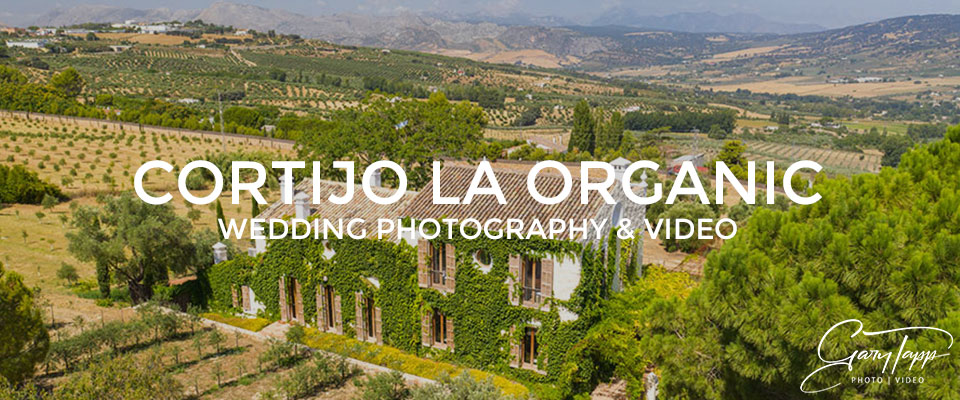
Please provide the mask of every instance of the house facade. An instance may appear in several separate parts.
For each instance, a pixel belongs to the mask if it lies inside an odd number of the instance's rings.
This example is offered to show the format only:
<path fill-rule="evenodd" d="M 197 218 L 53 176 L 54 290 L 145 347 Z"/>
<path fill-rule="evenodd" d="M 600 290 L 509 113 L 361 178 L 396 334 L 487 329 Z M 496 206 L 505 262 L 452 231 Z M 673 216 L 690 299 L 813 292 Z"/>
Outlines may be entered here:
<path fill-rule="evenodd" d="M 583 205 L 577 195 L 555 205 L 540 205 L 526 191 L 527 172 L 533 164 L 496 162 L 493 169 L 507 202 L 501 206 L 493 196 L 479 196 L 467 205 L 434 205 L 433 181 L 420 192 L 406 192 L 397 204 L 380 205 L 367 200 L 357 185 L 354 200 L 345 205 L 311 203 L 314 185 L 309 179 L 297 184 L 293 204 L 273 203 L 258 218 L 365 218 L 370 236 L 365 239 L 294 240 L 258 241 L 247 255 L 217 265 L 210 283 L 223 299 L 216 302 L 250 314 L 261 313 L 286 322 L 311 325 L 324 332 L 351 336 L 361 341 L 392 346 L 421 356 L 442 358 L 485 369 L 512 369 L 518 373 L 536 376 L 558 374 L 571 347 L 597 319 L 589 313 L 597 301 L 618 288 L 623 277 L 638 273 L 642 246 L 640 240 L 622 241 L 608 230 L 553 238 L 499 239 L 462 237 L 457 226 L 450 234 L 442 224 L 431 238 L 409 233 L 379 240 L 373 236 L 377 218 L 401 219 L 413 223 L 428 219 L 517 219 L 527 224 L 554 219 L 580 222 L 591 219 L 609 222 L 626 218 L 643 219 L 644 207 L 625 202 L 620 190 L 611 191 L 617 204 L 606 204 L 597 192 Z M 475 167 L 461 163 L 448 163 L 436 178 L 442 196 L 463 195 L 473 178 Z M 542 171 L 534 185 L 545 195 L 553 195 L 564 185 L 561 176 Z M 324 181 L 317 185 L 321 198 L 345 193 L 344 183 Z M 574 179 L 572 193 L 579 193 L 581 181 Z M 384 197 L 394 190 L 382 188 Z"/>

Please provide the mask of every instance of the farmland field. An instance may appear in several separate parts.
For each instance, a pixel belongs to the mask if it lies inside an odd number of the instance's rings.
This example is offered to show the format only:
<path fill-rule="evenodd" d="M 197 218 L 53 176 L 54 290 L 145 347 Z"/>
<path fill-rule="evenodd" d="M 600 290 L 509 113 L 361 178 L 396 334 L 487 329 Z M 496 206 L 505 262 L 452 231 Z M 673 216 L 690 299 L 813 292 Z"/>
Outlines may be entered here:
<path fill-rule="evenodd" d="M 751 140 L 744 140 L 747 149 L 744 155 L 748 160 L 759 162 L 774 161 L 778 167 L 783 168 L 791 163 L 802 160 L 814 160 L 824 167 L 824 172 L 831 174 L 841 174 L 846 175 L 860 173 L 879 173 L 882 153 L 871 150 L 857 152 L 800 145 Z M 674 134 L 679 151 L 676 155 L 698 152 L 705 153 L 708 160 L 717 154 L 723 142 L 706 138 L 701 135 L 695 141 L 689 134 Z"/>
<path fill-rule="evenodd" d="M 911 81 L 905 81 L 874 83 L 836 84 L 812 81 L 807 78 L 800 78 L 792 77 L 765 81 L 731 83 L 719 82 L 708 85 L 709 88 L 720 91 L 751 90 L 749 91 L 784 94 L 835 96 L 846 96 L 867 98 L 889 96 L 896 96 L 934 90 L 947 91 L 951 90 L 960 84 L 960 77 L 924 78 L 919 84 Z"/>
<path fill-rule="evenodd" d="M 189 158 L 222 149 L 220 141 L 188 134 L 124 131 L 115 124 L 91 123 L 69 119 L 39 118 L 36 114 L 29 118 L 2 113 L 0 117 L 0 161 L 7 165 L 21 164 L 38 173 L 42 179 L 60 184 L 71 200 L 48 209 L 37 205 L 8 205 L 0 209 L 0 252 L 5 268 L 22 274 L 28 286 L 39 288 L 45 307 L 44 317 L 55 327 L 51 333 L 53 337 L 66 337 L 78 333 L 84 321 L 91 326 L 111 321 L 134 318 L 136 312 L 120 299 L 113 308 L 96 306 L 93 298 L 77 296 L 76 287 L 70 288 L 56 274 L 58 267 L 64 264 L 75 265 L 81 282 L 94 282 L 95 270 L 93 264 L 77 261 L 67 249 L 66 218 L 74 205 L 96 205 L 95 195 L 132 189 L 133 172 L 145 161 L 159 159 L 183 166 Z M 242 337 L 238 351 L 212 355 L 212 349 L 200 358 L 185 339 L 169 341 L 131 353 L 143 362 L 153 354 L 163 354 L 164 364 L 191 394 L 197 388 L 209 398 L 229 398 L 252 395 L 272 381 L 245 377 L 240 385 L 235 381 L 242 375 L 256 375 L 256 356 L 265 350 L 265 343 Z M 215 214 L 212 208 L 196 206 L 188 207 L 176 190 L 176 178 L 172 175 L 150 176 L 146 187 L 151 190 L 171 191 L 174 196 L 172 203 L 178 213 L 194 215 L 196 228 L 214 229 Z M 233 219 L 250 215 L 249 200 L 237 206 L 229 205 L 230 200 L 226 193 L 220 200 L 225 204 L 224 213 Z M 259 146 L 242 139 L 227 139 L 227 150 L 258 149 L 270 150 L 269 146 Z M 224 369 L 224 381 L 233 383 L 218 390 L 210 372 L 217 364 Z M 63 379 L 58 373 L 40 378 L 42 384 L 55 384 Z M 174 363 L 170 351 L 174 346 L 183 349 L 182 361 Z M 196 215 L 187 212 L 195 209 Z"/>
<path fill-rule="evenodd" d="M 723 151 L 732 163 L 774 161 L 779 172 L 800 159 L 816 161 L 829 176 L 874 173 L 899 162 L 898 155 L 919 143 L 938 139 L 951 117 L 943 113 L 949 103 L 927 106 L 957 92 L 926 93 L 960 84 L 956 77 L 870 84 L 823 85 L 806 69 L 793 76 L 754 82 L 742 71 L 727 77 L 718 71 L 693 71 L 701 87 L 656 66 L 611 74 L 588 74 L 567 67 L 576 57 L 554 57 L 544 51 L 498 52 L 494 58 L 465 50 L 438 54 L 334 44 L 274 33 L 244 39 L 219 35 L 184 36 L 107 33 L 92 39 L 78 37 L 58 39 L 63 47 L 36 51 L 10 47 L 2 65 L 4 107 L 19 111 L 0 110 L 0 164 L 22 167 L 63 190 L 63 196 L 0 205 L 0 262 L 38 290 L 48 329 L 58 347 L 36 381 L 44 386 L 62 387 L 86 373 L 62 349 L 74 339 L 117 320 L 125 324 L 151 311 L 137 312 L 131 304 L 154 295 L 172 307 L 172 286 L 209 282 L 220 291 L 198 303 L 213 325 L 198 337 L 192 329 L 122 346 L 136 365 L 147 365 L 179 383 L 188 398 L 268 398 L 265 392 L 299 373 L 293 364 L 261 372 L 261 355 L 273 352 L 277 345 L 250 337 L 233 337 L 231 325 L 252 327 L 264 335 L 285 340 L 291 324 L 282 304 L 304 307 L 283 298 L 289 271 L 263 282 L 250 278 L 274 273 L 275 240 L 262 258 L 237 257 L 251 245 L 247 240 L 232 242 L 230 262 L 207 268 L 212 257 L 196 255 L 196 230 L 215 230 L 219 212 L 227 219 L 246 219 L 261 212 L 246 195 L 234 205 L 228 188 L 214 204 L 190 205 L 178 190 L 176 175 L 191 160 L 206 159 L 226 165 L 234 156 L 258 159 L 352 160 L 364 165 L 377 159 L 402 159 L 419 173 L 410 190 L 422 190 L 428 182 L 430 159 L 506 160 L 519 171 L 536 161 L 651 160 L 668 164 L 676 157 L 704 152 L 708 163 Z M 518 337 L 519 318 L 477 337 L 485 343 L 470 341 L 471 329 L 456 328 L 467 344 L 451 352 L 422 341 L 431 329 L 409 323 L 429 312 L 439 319 L 463 314 L 448 308 L 461 297 L 444 295 L 436 305 L 433 298 L 394 302 L 413 306 L 404 314 L 384 325 L 386 346 L 360 342 L 355 335 L 377 331 L 363 327 L 359 305 L 382 304 L 353 298 L 339 321 L 350 327 L 339 335 L 307 333 L 313 341 L 290 340 L 410 374 L 402 379 L 430 380 L 455 370 L 496 378 L 499 389 L 552 398 L 554 384 L 568 378 L 558 367 L 573 367 L 570 358 L 536 372 L 513 368 L 504 346 Z M 169 239 L 193 228 L 183 258 L 150 266 L 165 273 L 157 280 L 146 274 L 122 277 L 129 264 L 104 267 L 110 260 L 85 261 L 74 232 L 98 239 L 107 235 L 83 223 L 110 225 L 107 221 L 84 217 L 80 206 L 107 206 L 113 196 L 132 191 L 135 170 L 149 160 L 169 161 L 175 172 L 151 171 L 146 177 L 147 190 L 172 194 L 171 211 L 177 215 L 155 229 Z M 707 257 L 724 243 L 721 239 L 692 243 L 658 237 L 642 243 L 645 263 L 682 273 L 684 279 L 702 278 Z M 731 188 L 723 205 L 708 207 L 685 200 L 669 205 L 662 200 L 643 210 L 644 215 L 702 216 L 706 219 L 733 218 L 745 227 L 757 207 L 742 203 Z M 270 286 L 259 300 L 269 306 L 255 317 L 238 313 L 238 298 L 230 306 L 228 292 L 254 283 Z M 365 269 L 394 264 L 358 257 L 329 259 L 379 289 L 379 272 Z M 732 63 L 779 50 L 772 46 L 751 48 L 692 61 L 676 68 Z M 306 398 L 356 398 L 363 389 L 355 376 Z M 573 346 L 588 333 L 560 318 L 545 343 L 562 338 Z M 128 242 L 111 255 L 120 258 L 137 253 Z M 200 192 L 209 186 L 205 178 L 186 182 Z M 461 269 L 461 286 L 469 288 L 472 270 Z M 366 287 L 343 286 L 335 289 L 363 294 Z M 581 354 L 557 350 L 550 360 Z M 659 81 L 635 76 L 645 71 L 658 74 Z M 803 89 L 816 96 L 778 95 Z M 217 272 L 250 281 L 226 282 Z M 264 190 L 268 202 L 279 197 L 275 189 Z M 139 283 L 154 292 L 137 297 Z M 756 71 L 757 81 L 769 77 L 773 71 Z M 788 210 L 790 204 L 771 204 L 771 209 Z M 224 344 L 215 339 L 220 331 L 229 336 Z M 321 178 L 343 179 L 336 170 Z M 664 170 L 654 180 L 674 179 Z M 161 232 L 180 221 L 185 228 Z M 110 295 L 102 295 L 100 283 L 111 287 Z M 75 266 L 76 278 L 60 273 Z M 387 173 L 383 184 L 391 186 L 395 177 Z M 315 263 L 306 263 L 310 273 L 319 270 Z M 403 293 L 423 294 L 417 286 Z M 570 337 L 554 334 L 571 328 Z M 186 273 L 171 266 L 189 266 Z"/>

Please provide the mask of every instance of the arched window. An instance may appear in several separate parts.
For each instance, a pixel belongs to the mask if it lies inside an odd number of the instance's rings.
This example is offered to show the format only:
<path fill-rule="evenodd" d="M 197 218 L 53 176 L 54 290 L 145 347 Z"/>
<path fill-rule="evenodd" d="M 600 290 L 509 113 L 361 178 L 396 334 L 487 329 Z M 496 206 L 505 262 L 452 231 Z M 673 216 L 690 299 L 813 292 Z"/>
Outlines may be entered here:
<path fill-rule="evenodd" d="M 622 216 L 623 206 L 622 202 L 617 202 L 614 206 L 611 216 L 611 226 L 616 227 L 619 223 Z"/>

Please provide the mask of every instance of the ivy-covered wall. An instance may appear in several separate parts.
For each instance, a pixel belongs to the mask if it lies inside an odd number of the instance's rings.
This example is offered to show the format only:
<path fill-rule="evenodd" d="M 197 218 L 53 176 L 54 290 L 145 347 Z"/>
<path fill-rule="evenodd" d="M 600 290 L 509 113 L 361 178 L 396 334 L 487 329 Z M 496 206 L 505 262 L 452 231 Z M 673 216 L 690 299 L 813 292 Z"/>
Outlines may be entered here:
<path fill-rule="evenodd" d="M 328 241 L 335 253 L 329 260 L 323 256 L 324 248 L 322 241 L 309 239 L 272 241 L 267 252 L 255 258 L 243 256 L 214 266 L 210 274 L 214 295 L 213 306 L 230 308 L 231 304 L 230 285 L 249 285 L 266 308 L 267 318 L 279 319 L 278 279 L 285 274 L 297 279 L 302 286 L 303 306 L 306 320 L 313 324 L 316 320 L 315 292 L 324 277 L 340 296 L 344 334 L 354 336 L 355 292 L 361 290 L 373 297 L 376 305 L 382 309 L 382 328 L 384 343 L 419 355 L 510 375 L 527 382 L 549 383 L 565 396 L 570 396 L 570 381 L 588 381 L 594 370 L 582 360 L 567 361 L 567 355 L 597 320 L 600 303 L 609 293 L 615 262 L 605 257 L 603 247 L 583 246 L 580 242 L 536 239 L 522 240 L 492 240 L 482 237 L 468 240 L 457 236 L 449 241 L 443 232 L 434 244 L 449 243 L 455 247 L 456 259 L 455 293 L 444 294 L 436 290 L 419 288 L 417 282 L 417 253 L 415 248 L 403 242 L 346 239 Z M 543 310 L 511 305 L 506 283 L 509 273 L 510 255 L 524 255 L 540 258 L 551 256 L 558 260 L 573 257 L 579 259 L 581 270 L 580 282 L 569 301 L 550 300 L 551 304 Z M 437 308 L 454 322 L 455 352 L 421 347 L 421 314 Z M 539 365 L 545 365 L 546 376 L 530 371 L 510 367 L 510 347 L 520 341 L 524 326 L 532 321 L 540 323 L 538 335 L 541 346 Z M 491 257 L 492 265 L 488 272 L 481 271 L 474 259 L 475 252 L 482 249 Z M 578 320 L 561 322 L 557 305 L 579 314 Z M 375 289 L 363 277 L 376 277 L 381 288 Z M 617 241 L 610 241 L 611 249 L 618 245 Z"/>
<path fill-rule="evenodd" d="M 279 278 L 285 276 L 296 279 L 300 284 L 305 321 L 312 324 L 316 321 L 316 290 L 320 284 L 330 285 L 341 298 L 341 311 L 344 324 L 344 334 L 355 336 L 352 324 L 355 320 L 355 300 L 354 293 L 361 290 L 374 299 L 375 304 L 382 309 L 382 328 L 384 343 L 411 352 L 417 352 L 420 342 L 419 309 L 410 306 L 416 299 L 416 258 L 415 249 L 403 243 L 369 240 L 346 239 L 330 240 L 329 244 L 336 253 L 329 259 L 323 257 L 324 245 L 322 241 L 305 239 L 300 240 L 288 239 L 271 241 L 267 252 L 255 258 L 243 256 L 212 266 L 210 276 L 214 299 L 210 306 L 222 309 L 232 308 L 231 286 L 249 285 L 259 301 L 266 306 L 266 318 L 279 319 Z M 379 290 L 366 281 L 366 277 L 375 277 L 380 283 Z"/>

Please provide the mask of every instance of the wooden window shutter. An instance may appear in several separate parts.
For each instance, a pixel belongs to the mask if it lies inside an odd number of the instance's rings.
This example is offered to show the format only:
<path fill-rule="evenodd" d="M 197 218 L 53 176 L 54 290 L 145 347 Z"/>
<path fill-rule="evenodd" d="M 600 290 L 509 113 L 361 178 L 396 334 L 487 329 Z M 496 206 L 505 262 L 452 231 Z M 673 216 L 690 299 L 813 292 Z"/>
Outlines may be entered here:
<path fill-rule="evenodd" d="M 454 351 L 455 344 L 454 327 L 452 318 L 446 317 L 446 328 L 447 336 L 446 345 L 448 346 L 449 350 Z"/>
<path fill-rule="evenodd" d="M 287 314 L 288 308 L 286 302 L 286 290 L 285 279 L 282 275 L 279 279 L 279 305 L 280 311 L 281 321 L 288 321 L 289 317 Z"/>
<path fill-rule="evenodd" d="M 341 307 L 341 295 L 335 295 L 334 300 L 334 315 L 335 321 L 334 321 L 336 333 L 343 335 L 343 321 Z"/>
<path fill-rule="evenodd" d="M 451 292 L 455 290 L 456 262 L 455 249 L 452 244 L 445 244 L 446 262 L 446 271 L 445 286 L 447 290 L 451 291 Z"/>
<path fill-rule="evenodd" d="M 377 343 L 383 345 L 382 328 L 381 308 L 376 306 L 374 309 L 374 322 L 373 326 Z"/>
<path fill-rule="evenodd" d="M 418 241 L 417 249 L 418 259 L 417 269 L 418 277 L 418 287 L 425 288 L 429 287 L 430 279 L 428 270 L 431 256 L 430 251 L 430 241 L 422 239 Z"/>
<path fill-rule="evenodd" d="M 422 346 L 428 347 L 432 346 L 432 329 L 431 325 L 432 321 L 432 312 L 428 313 L 424 312 L 421 318 L 421 342 Z"/>
<path fill-rule="evenodd" d="M 547 258 L 541 259 L 541 296 L 543 300 L 549 297 L 553 297 L 554 268 L 555 264 L 553 259 Z"/>
<path fill-rule="evenodd" d="M 520 349 L 522 341 L 518 342 L 514 342 L 515 336 L 515 327 L 510 327 L 510 338 L 509 342 L 510 346 L 510 367 L 520 368 L 520 363 L 521 351 Z"/>
<path fill-rule="evenodd" d="M 251 311 L 250 290 L 249 286 L 241 286 L 241 301 L 243 311 Z"/>
<path fill-rule="evenodd" d="M 357 339 L 361 341 L 365 341 L 366 337 L 363 326 L 364 326 L 363 321 L 362 294 L 359 292 L 355 292 L 355 328 Z"/>
<path fill-rule="evenodd" d="M 240 307 L 238 300 L 238 295 L 237 290 L 235 286 L 231 286 L 232 304 L 232 305 L 235 309 Z"/>
<path fill-rule="evenodd" d="M 303 306 L 303 301 L 301 288 L 301 284 L 299 280 L 294 280 L 294 290 L 295 314 L 292 318 L 302 323 L 305 323 L 304 313 Z"/>
<path fill-rule="evenodd" d="M 515 287 L 520 281 L 522 257 L 511 255 L 509 259 L 509 268 L 510 276 L 508 279 L 508 290 L 509 300 L 512 305 L 519 305 L 522 294 L 516 293 Z"/>
<path fill-rule="evenodd" d="M 327 324 L 325 320 L 325 315 L 323 307 L 323 285 L 318 285 L 316 291 L 315 297 L 317 317 L 316 320 L 316 324 L 319 331 L 323 331 L 326 330 Z"/>

